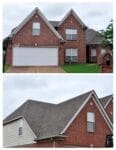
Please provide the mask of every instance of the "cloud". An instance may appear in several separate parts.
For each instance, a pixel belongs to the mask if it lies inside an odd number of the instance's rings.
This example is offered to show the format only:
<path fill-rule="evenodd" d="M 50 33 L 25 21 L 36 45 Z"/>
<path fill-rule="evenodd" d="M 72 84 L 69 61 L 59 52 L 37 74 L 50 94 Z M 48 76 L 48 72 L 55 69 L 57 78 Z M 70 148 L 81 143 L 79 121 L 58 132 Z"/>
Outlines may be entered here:
<path fill-rule="evenodd" d="M 107 2 L 101 3 L 91 3 L 93 2 L 83 3 L 73 2 L 67 3 L 45 3 L 33 2 L 35 3 L 30 2 L 26 3 L 27 2 L 19 2 L 18 4 L 15 2 L 6 2 L 8 3 L 4 3 L 3 10 L 3 35 L 4 37 L 8 35 L 14 27 L 15 27 L 32 11 L 35 7 L 39 7 L 40 9 L 44 14 L 47 18 L 49 20 L 61 20 L 64 16 L 71 8 L 74 9 L 79 16 L 85 24 L 91 28 L 98 30 L 104 29 L 109 23 L 109 22 L 112 18 L 112 3 Z"/>
<path fill-rule="evenodd" d="M 3 96 L 3 102 L 4 110 L 3 108 L 4 116 L 6 116 L 14 110 L 20 105 L 28 99 L 38 100 L 41 101 L 45 101 L 51 103 L 58 103 L 76 96 L 85 92 L 89 91 L 93 89 L 95 90 L 99 97 L 102 97 L 107 95 L 112 94 L 112 76 L 110 75 L 61 75 L 49 75 L 45 74 L 47 75 L 4 75 L 3 90 L 4 91 Z"/>

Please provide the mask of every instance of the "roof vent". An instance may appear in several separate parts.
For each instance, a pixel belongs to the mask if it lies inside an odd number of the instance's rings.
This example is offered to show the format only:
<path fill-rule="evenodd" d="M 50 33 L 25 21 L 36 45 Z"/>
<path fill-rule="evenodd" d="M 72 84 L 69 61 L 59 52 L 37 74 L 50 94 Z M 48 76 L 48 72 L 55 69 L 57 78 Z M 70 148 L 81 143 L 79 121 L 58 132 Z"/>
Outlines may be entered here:
<path fill-rule="evenodd" d="M 39 44 L 35 43 L 35 47 L 36 46 Z"/>
<path fill-rule="evenodd" d="M 35 18 L 38 18 L 38 15 L 35 15 Z"/>

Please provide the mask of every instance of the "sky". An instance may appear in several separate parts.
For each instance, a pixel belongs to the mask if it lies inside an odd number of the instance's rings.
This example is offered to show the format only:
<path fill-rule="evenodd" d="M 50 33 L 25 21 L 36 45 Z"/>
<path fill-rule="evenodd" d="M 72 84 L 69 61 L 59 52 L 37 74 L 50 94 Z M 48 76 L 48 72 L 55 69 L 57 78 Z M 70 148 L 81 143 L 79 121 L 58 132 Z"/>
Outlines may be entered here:
<path fill-rule="evenodd" d="M 68 75 L 64 74 L 59 75 L 57 74 L 51 75 L 53 74 L 46 74 L 36 75 L 32 74 L 28 75 L 9 75 L 5 74 L 3 80 L 3 117 L 5 117 L 8 115 L 27 100 L 29 99 L 47 102 L 52 103 L 57 103 L 62 102 L 69 99 L 77 96 L 80 94 L 82 94 L 91 90 L 95 90 L 99 98 L 105 96 L 112 94 L 112 86 L 113 82 L 112 79 L 112 75 L 99 75 L 91 74 L 93 75 L 85 74 L 87 75 L 81 74 L 72 74 Z"/>
<path fill-rule="evenodd" d="M 70 9 L 72 8 L 86 25 L 90 28 L 92 28 L 96 30 L 101 30 L 106 28 L 112 18 L 112 14 L 113 12 L 112 7 L 112 3 L 108 2 L 99 2 L 77 3 L 76 2 L 70 3 L 72 2 L 68 3 L 50 3 L 30 2 L 22 2 L 22 1 L 17 3 L 15 2 L 8 2 L 8 1 L 3 3 L 3 37 L 5 37 L 9 35 L 12 29 L 18 25 L 35 7 L 38 7 L 43 13 L 47 18 L 49 20 L 61 20 Z"/>

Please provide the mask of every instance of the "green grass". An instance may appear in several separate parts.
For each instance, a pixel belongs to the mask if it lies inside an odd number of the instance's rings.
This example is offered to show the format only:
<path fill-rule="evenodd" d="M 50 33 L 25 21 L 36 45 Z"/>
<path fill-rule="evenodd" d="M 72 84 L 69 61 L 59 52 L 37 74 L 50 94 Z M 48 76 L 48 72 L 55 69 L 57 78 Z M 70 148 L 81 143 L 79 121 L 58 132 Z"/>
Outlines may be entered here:
<path fill-rule="evenodd" d="M 63 68 L 65 72 L 70 73 L 100 73 L 100 68 L 98 64 L 64 64 L 66 65 L 62 65 L 62 69 Z"/>
<path fill-rule="evenodd" d="M 5 73 L 8 69 L 10 65 L 6 64 L 3 66 L 3 72 Z"/>

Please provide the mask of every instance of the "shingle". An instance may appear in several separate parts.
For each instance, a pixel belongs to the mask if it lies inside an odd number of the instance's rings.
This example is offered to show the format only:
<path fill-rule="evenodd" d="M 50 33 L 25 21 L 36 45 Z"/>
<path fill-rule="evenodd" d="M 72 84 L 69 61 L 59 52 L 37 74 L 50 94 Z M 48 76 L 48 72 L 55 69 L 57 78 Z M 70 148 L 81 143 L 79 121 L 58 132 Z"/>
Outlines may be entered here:
<path fill-rule="evenodd" d="M 87 29 L 86 32 L 86 44 L 101 44 L 103 42 L 103 38 L 100 34 L 100 33 L 92 29 Z"/>
<path fill-rule="evenodd" d="M 59 21 L 49 21 L 53 27 L 58 27 L 58 24 L 61 22 Z"/>
<path fill-rule="evenodd" d="M 104 107 L 109 100 L 112 96 L 113 95 L 108 95 L 110 96 L 106 96 L 99 99 L 103 107 Z"/>
<path fill-rule="evenodd" d="M 64 102 L 57 104 L 53 104 L 36 101 L 30 100 L 27 101 L 22 105 L 15 111 L 5 119 L 4 120 L 4 124 L 13 119 L 20 116 L 24 116 L 24 117 L 33 131 L 39 139 L 41 139 L 49 137 L 58 136 L 65 127 L 70 120 L 76 112 L 81 106 L 86 99 L 90 94 L 93 91 L 89 91 L 91 92 L 88 92 L 76 97 Z"/>

